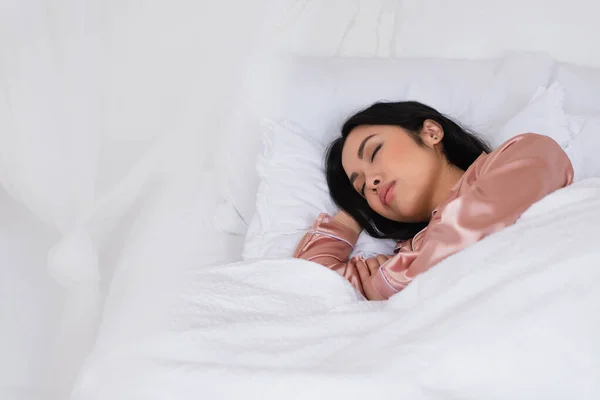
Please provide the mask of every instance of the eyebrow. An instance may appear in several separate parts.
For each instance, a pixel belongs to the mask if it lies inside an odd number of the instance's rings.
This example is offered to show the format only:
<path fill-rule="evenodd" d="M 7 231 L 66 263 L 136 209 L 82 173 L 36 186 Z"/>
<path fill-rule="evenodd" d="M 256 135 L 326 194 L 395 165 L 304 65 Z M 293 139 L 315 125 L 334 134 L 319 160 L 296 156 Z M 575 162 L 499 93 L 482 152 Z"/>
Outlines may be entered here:
<path fill-rule="evenodd" d="M 368 140 L 375 136 L 376 136 L 376 134 L 372 134 L 372 135 L 367 136 L 361 143 L 358 149 L 358 158 L 362 160 L 365 146 Z"/>

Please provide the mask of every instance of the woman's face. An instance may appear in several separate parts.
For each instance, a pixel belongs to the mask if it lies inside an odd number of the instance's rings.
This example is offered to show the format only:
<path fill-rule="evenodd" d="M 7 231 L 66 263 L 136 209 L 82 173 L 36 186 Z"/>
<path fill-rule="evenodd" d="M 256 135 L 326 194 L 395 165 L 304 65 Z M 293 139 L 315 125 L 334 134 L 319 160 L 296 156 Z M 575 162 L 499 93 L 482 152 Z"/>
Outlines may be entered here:
<path fill-rule="evenodd" d="M 396 222 L 418 222 L 429 221 L 434 205 L 432 201 L 445 160 L 441 152 L 441 143 L 443 131 L 437 122 L 426 120 L 419 136 L 422 143 L 417 143 L 418 138 L 400 127 L 384 125 L 366 125 L 355 128 L 348 136 L 342 150 L 342 166 L 356 191 L 360 193 L 376 213 Z"/>

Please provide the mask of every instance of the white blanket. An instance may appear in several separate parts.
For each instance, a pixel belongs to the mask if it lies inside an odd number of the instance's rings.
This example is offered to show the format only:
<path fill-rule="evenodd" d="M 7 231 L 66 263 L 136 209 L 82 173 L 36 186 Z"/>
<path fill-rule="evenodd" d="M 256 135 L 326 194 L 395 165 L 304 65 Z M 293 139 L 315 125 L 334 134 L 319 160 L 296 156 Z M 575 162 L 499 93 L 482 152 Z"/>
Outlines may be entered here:
<path fill-rule="evenodd" d="M 600 180 L 587 180 L 555 193 L 530 208 L 514 226 L 499 232 L 437 265 L 387 302 L 366 302 L 338 275 L 314 263 L 300 260 L 274 260 L 191 269 L 179 274 L 157 297 L 162 298 L 164 315 L 157 329 L 134 341 L 111 347 L 99 344 L 79 379 L 73 399 L 278 399 L 379 399 L 386 398 L 425 399 L 600 399 L 600 243 L 598 236 L 600 221 Z"/>

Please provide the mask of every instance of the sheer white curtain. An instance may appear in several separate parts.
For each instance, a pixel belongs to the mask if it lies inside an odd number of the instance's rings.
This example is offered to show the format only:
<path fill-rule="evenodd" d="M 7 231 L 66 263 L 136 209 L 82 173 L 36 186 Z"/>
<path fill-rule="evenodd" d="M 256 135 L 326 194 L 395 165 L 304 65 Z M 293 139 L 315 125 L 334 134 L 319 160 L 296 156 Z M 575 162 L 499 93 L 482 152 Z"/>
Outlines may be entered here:
<path fill-rule="evenodd" d="M 102 300 L 99 285 L 102 273 L 109 267 L 98 262 L 103 244 L 132 204 L 146 193 L 144 189 L 181 168 L 206 168 L 235 94 L 239 73 L 271 8 L 271 1 L 121 0 L 3 0 L 0 8 L 0 182 L 13 197 L 24 204 L 42 221 L 59 232 L 62 238 L 48 255 L 48 272 L 65 287 L 65 300 L 52 362 L 48 369 L 48 382 L 56 397 L 64 397 L 93 341 Z"/>

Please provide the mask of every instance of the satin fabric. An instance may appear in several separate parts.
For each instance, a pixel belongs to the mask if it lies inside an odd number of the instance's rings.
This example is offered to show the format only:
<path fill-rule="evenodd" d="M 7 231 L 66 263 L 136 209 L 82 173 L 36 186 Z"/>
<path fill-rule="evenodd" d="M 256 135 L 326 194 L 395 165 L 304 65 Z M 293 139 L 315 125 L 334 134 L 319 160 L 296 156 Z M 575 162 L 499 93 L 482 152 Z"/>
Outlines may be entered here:
<path fill-rule="evenodd" d="M 427 227 L 412 239 L 398 244 L 396 254 L 381 266 L 370 282 L 381 297 L 388 298 L 403 289 L 417 276 L 448 257 L 507 226 L 514 224 L 521 214 L 534 203 L 556 190 L 571 184 L 573 180 L 573 168 L 566 154 L 555 141 L 546 136 L 530 133 L 514 137 L 489 154 L 483 153 L 470 167 L 452 189 L 447 199 L 435 209 Z M 355 266 L 356 259 L 347 260 L 357 239 L 357 233 L 326 214 L 321 214 L 299 244 L 293 257 L 310 260 L 321 264 L 341 274 L 364 295 L 363 286 Z"/>

